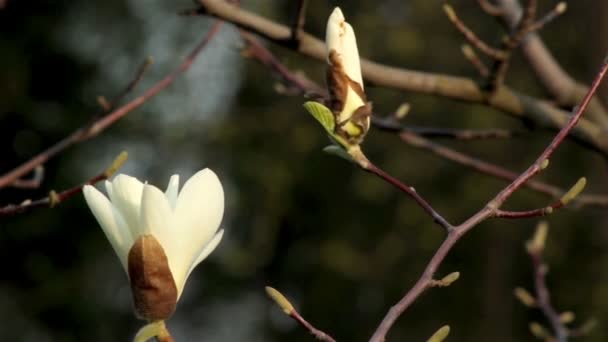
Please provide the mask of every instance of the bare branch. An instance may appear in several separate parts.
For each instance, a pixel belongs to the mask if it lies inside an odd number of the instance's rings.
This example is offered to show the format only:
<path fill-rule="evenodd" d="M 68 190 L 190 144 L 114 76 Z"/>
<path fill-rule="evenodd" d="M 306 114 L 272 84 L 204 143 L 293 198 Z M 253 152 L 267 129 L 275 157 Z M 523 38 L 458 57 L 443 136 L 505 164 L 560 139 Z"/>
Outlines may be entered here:
<path fill-rule="evenodd" d="M 389 310 L 371 338 L 371 342 L 384 342 L 388 332 L 403 312 L 429 287 L 438 268 L 444 260 L 448 253 L 461 237 L 482 222 L 495 214 L 509 197 L 540 171 L 568 134 L 578 122 L 608 71 L 608 56 L 596 76 L 589 91 L 575 111 L 566 125 L 562 128 L 545 149 L 537 158 L 535 162 L 510 184 L 501 191 L 479 211 L 464 222 L 450 231 L 427 265 L 422 275 L 411 289 L 406 293 L 402 299 Z"/>
<path fill-rule="evenodd" d="M 78 129 L 68 136 L 21 165 L 1 176 L 0 177 L 0 188 L 8 186 L 38 166 L 42 165 L 55 156 L 74 144 L 87 140 L 95 136 L 108 127 L 155 96 L 161 91 L 173 83 L 177 77 L 189 69 L 195 59 L 212 38 L 218 33 L 222 22 L 216 22 L 211 29 L 205 36 L 187 56 L 178 67 L 164 78 L 149 88 L 141 95 L 135 98 L 124 105 L 84 126 Z"/>
<path fill-rule="evenodd" d="M 536 99 L 516 92 L 505 86 L 501 87 L 495 94 L 490 95 L 473 80 L 467 78 L 422 72 L 392 67 L 361 59 L 363 75 L 368 82 L 377 86 L 382 86 L 402 90 L 435 95 L 476 103 L 486 104 L 518 118 L 525 119 L 541 128 L 560 129 L 569 118 L 569 113 L 557 108 L 549 102 Z M 290 28 L 267 19 L 251 12 L 241 9 L 222 0 L 197 0 L 202 7 L 198 12 L 203 12 L 234 24 L 249 32 L 255 33 L 280 45 L 289 48 Z M 582 120 L 571 133 L 589 147 L 608 156 L 608 138 L 597 125 L 587 120 Z M 325 43 L 302 31 L 298 47 L 293 49 L 301 54 L 325 61 Z"/>
<path fill-rule="evenodd" d="M 588 90 L 588 86 L 577 81 L 570 76 L 560 65 L 536 32 L 530 32 L 521 45 L 521 50 L 540 82 L 555 99 L 560 106 L 573 106 L 580 102 Z M 510 29 L 514 29 L 519 21 L 523 11 L 518 0 L 495 0 L 495 2 L 503 11 L 500 17 L 505 24 Z M 598 99 L 594 99 L 590 105 L 589 110 L 589 117 L 603 127 L 608 127 L 608 113 L 603 105 Z"/>

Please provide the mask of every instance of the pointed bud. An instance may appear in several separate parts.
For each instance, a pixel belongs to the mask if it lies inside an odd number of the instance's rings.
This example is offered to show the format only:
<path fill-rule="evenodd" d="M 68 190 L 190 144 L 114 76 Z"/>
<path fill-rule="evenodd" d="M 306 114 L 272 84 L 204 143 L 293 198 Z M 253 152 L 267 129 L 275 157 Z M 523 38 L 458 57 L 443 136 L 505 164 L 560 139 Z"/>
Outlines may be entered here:
<path fill-rule="evenodd" d="M 178 295 L 177 289 L 169 265 L 168 260 L 163 248 L 153 235 L 142 235 L 135 242 L 131 248 L 128 255 L 128 271 L 135 309 L 137 316 L 148 321 L 153 321 L 164 320 L 170 317 L 173 313 L 176 306 Z"/>
<path fill-rule="evenodd" d="M 293 306 L 289 301 L 282 293 L 275 289 L 269 286 L 266 286 L 265 289 L 268 296 L 275 301 L 276 304 L 282 309 L 285 314 L 290 315 L 291 315 L 291 313 L 295 311 L 294 307 Z"/>
<path fill-rule="evenodd" d="M 586 185 L 586 179 L 585 177 L 581 177 L 562 197 L 560 200 L 563 204 L 563 205 L 567 205 L 567 204 L 578 196 L 584 189 Z"/>
<path fill-rule="evenodd" d="M 528 307 L 535 307 L 536 305 L 536 301 L 534 297 L 525 289 L 520 287 L 516 287 L 518 288 L 515 288 L 514 293 L 515 297 L 524 305 Z"/>
<path fill-rule="evenodd" d="M 352 145 L 357 145 L 361 143 L 369 128 L 372 110 L 371 103 L 368 103 L 364 91 L 359 55 L 354 30 L 346 21 L 340 9 L 336 7 L 328 19 L 326 33 L 327 59 L 329 66 L 327 73 L 327 84 L 330 98 L 329 106 L 335 117 L 336 126 L 335 133 L 345 139 Z"/>
<path fill-rule="evenodd" d="M 575 314 L 571 311 L 564 311 L 566 312 L 562 312 L 559 317 L 561 323 L 567 324 L 572 323 L 575 319 Z"/>
<path fill-rule="evenodd" d="M 548 338 L 551 336 L 549 332 L 540 324 L 537 322 L 531 322 L 529 326 L 530 332 L 537 338 L 543 340 Z"/>
<path fill-rule="evenodd" d="M 450 332 L 450 328 L 447 324 L 436 331 L 427 341 L 428 342 L 441 342 L 445 340 L 448 336 Z"/>
<path fill-rule="evenodd" d="M 441 279 L 440 281 L 442 284 L 442 286 L 449 286 L 457 280 L 459 279 L 460 275 L 460 273 L 458 272 L 452 272 Z"/>
<path fill-rule="evenodd" d="M 536 254 L 540 253 L 544 249 L 548 232 L 549 227 L 547 222 L 541 221 L 537 226 L 535 233 L 531 240 L 526 241 L 526 248 L 529 254 Z"/>

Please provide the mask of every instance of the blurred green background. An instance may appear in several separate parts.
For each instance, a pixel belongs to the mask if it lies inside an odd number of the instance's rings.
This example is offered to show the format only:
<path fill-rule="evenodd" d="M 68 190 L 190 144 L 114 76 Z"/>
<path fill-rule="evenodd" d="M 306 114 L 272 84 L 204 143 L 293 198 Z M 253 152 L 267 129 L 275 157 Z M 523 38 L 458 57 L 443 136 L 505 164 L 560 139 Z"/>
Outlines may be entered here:
<path fill-rule="evenodd" d="M 186 177 L 205 166 L 214 169 L 224 184 L 227 202 L 223 226 L 227 231 L 219 248 L 193 272 L 173 318 L 168 323 L 177 341 L 312 341 L 312 337 L 279 311 L 263 294 L 267 283 L 283 291 L 309 320 L 341 341 L 367 340 L 386 312 L 414 283 L 444 235 L 412 201 L 383 182 L 320 150 L 329 142 L 319 126 L 302 108 L 303 98 L 280 96 L 274 90 L 275 80 L 269 70 L 241 55 L 242 46 L 236 29 L 226 24 L 188 73 L 167 90 L 95 138 L 71 148 L 47 163 L 44 183 L 38 190 L 1 189 L 0 203 L 17 203 L 78 184 L 104 169 L 122 149 L 131 155 L 122 171 L 163 187 L 173 172 Z M 95 97 L 116 95 L 148 54 L 156 61 L 133 96 L 167 74 L 210 28 L 211 19 L 178 17 L 175 12 L 192 7 L 191 1 L 123 1 L 9 0 L 0 17 L 0 171 L 6 172 L 88 121 L 98 110 Z M 126 274 L 80 195 L 53 209 L 40 209 L 24 215 L 0 219 L 0 341 L 130 341 L 142 323 L 133 317 Z M 527 327 L 531 319 L 545 323 L 539 312 L 522 307 L 512 296 L 514 286 L 532 287 L 531 267 L 523 245 L 538 221 L 531 219 L 514 221 L 492 220 L 483 223 L 459 243 L 439 270 L 440 275 L 459 270 L 462 278 L 449 288 L 428 291 L 403 315 L 389 335 L 389 341 L 423 341 L 444 323 L 452 326 L 450 341 L 533 341 Z M 305 29 L 318 36 L 324 36 L 326 17 L 338 5 L 356 30 L 361 55 L 383 63 L 415 69 L 475 77 L 475 70 L 459 55 L 463 39 L 447 21 L 438 1 L 311 1 Z M 550 271 L 548 281 L 556 308 L 575 311 L 578 323 L 595 316 L 600 324 L 585 341 L 608 340 L 608 234 L 605 208 L 562 209 L 548 218 L 551 227 L 546 256 Z M 453 223 L 462 222 L 506 184 L 403 144 L 394 134 L 372 130 L 364 146 L 372 161 L 412 185 Z M 570 1 L 568 12 L 541 32 L 548 46 L 574 78 L 590 82 L 608 46 L 608 1 Z M 365 88 L 379 113 L 389 113 L 406 100 L 413 106 L 407 124 L 464 128 L 523 128 L 522 123 L 492 109 L 434 97 L 369 87 Z M 587 193 L 607 193 L 606 161 L 600 156 L 568 141 L 556 154 L 541 178 L 567 188 L 581 176 L 588 177 Z M 517 139 L 473 142 L 439 141 L 516 170 L 523 170 L 552 138 L 550 132 L 532 130 Z M 454 0 L 453 5 L 464 20 L 490 42 L 498 42 L 504 31 L 494 18 L 484 15 L 474 0 Z M 242 1 L 245 8 L 285 23 L 292 22 L 296 1 Z M 545 96 L 524 60 L 516 54 L 507 84 L 535 96 Z M 324 65 L 272 45 L 280 60 L 318 81 L 323 81 Z M 549 199 L 524 188 L 507 203 L 506 208 L 524 209 L 546 205 Z M 541 13 L 555 5 L 557 1 L 540 1 Z"/>

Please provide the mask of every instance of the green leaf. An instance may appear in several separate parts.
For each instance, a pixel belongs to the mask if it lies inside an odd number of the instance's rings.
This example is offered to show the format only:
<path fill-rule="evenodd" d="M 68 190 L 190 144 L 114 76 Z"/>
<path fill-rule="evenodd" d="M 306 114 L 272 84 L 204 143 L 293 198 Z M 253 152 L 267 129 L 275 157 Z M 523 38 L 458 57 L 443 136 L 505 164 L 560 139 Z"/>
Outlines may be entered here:
<path fill-rule="evenodd" d="M 325 152 L 329 154 L 335 155 L 351 162 L 356 163 L 353 159 L 351 155 L 350 156 L 346 150 L 342 147 L 341 147 L 334 145 L 329 145 L 331 146 L 327 146 L 322 150 Z"/>
<path fill-rule="evenodd" d="M 304 106 L 311 115 L 325 128 L 327 132 L 333 135 L 335 127 L 335 121 L 334 116 L 330 109 L 326 107 L 322 104 L 317 102 L 309 101 L 305 103 L 304 102 Z"/>

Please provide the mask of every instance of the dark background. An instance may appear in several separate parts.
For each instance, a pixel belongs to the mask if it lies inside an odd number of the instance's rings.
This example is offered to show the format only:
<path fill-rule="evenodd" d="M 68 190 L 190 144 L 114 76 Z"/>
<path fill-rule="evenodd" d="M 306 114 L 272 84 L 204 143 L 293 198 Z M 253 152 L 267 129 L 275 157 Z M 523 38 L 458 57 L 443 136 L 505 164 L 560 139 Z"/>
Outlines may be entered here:
<path fill-rule="evenodd" d="M 280 312 L 263 294 L 267 283 L 283 291 L 309 320 L 341 341 L 367 340 L 388 309 L 413 285 L 444 235 L 414 202 L 383 182 L 320 150 L 329 142 L 319 126 L 302 108 L 303 98 L 277 95 L 271 71 L 242 56 L 238 32 L 226 24 L 188 73 L 167 90 L 95 138 L 71 148 L 45 164 L 45 181 L 39 190 L 1 189 L 0 203 L 16 203 L 79 184 L 105 168 L 121 150 L 129 150 L 130 158 L 122 171 L 164 187 L 171 173 L 181 173 L 184 180 L 198 169 L 209 166 L 220 176 L 226 190 L 225 237 L 218 249 L 192 274 L 174 317 L 168 323 L 177 341 L 309 341 L 313 338 Z M 0 14 L 0 171 L 7 171 L 87 122 L 98 110 L 95 97 L 117 95 L 146 56 L 152 55 L 156 61 L 134 95 L 167 74 L 209 29 L 211 19 L 177 17 L 176 12 L 193 6 L 190 1 L 9 1 Z M 53 209 L 42 209 L 0 220 L 0 341 L 129 341 L 143 323 L 133 318 L 126 274 L 80 195 Z M 527 326 L 532 319 L 545 323 L 539 312 L 523 307 L 512 295 L 514 286 L 532 287 L 531 268 L 523 244 L 539 220 L 492 220 L 484 222 L 457 245 L 438 273 L 461 272 L 461 279 L 449 288 L 428 291 L 404 314 L 388 336 L 391 341 L 423 341 L 444 323 L 452 326 L 452 341 L 532 341 Z M 459 54 L 463 39 L 448 22 L 438 1 L 311 1 L 306 29 L 323 38 L 328 13 L 338 4 L 356 30 L 361 55 L 383 63 L 415 69 L 476 77 L 475 72 Z M 594 316 L 600 323 L 586 341 L 608 340 L 608 238 L 605 208 L 562 209 L 548 218 L 551 227 L 546 256 L 550 271 L 547 281 L 558 309 L 575 311 L 579 324 Z M 372 129 L 364 147 L 373 161 L 398 178 L 412 184 L 451 222 L 460 222 L 482 207 L 505 183 L 405 145 L 394 135 Z M 544 29 L 541 35 L 567 71 L 588 84 L 606 51 L 608 3 L 601 1 L 570 1 L 568 13 Z M 406 100 L 413 108 L 405 123 L 464 128 L 523 128 L 522 123 L 490 108 L 422 95 L 368 87 L 368 95 L 378 112 L 389 113 Z M 602 157 L 571 142 L 564 143 L 541 178 L 567 188 L 582 176 L 588 177 L 587 193 L 607 192 L 606 162 Z M 533 130 L 516 139 L 473 142 L 439 141 L 516 170 L 523 170 L 551 139 L 551 132 Z M 475 0 L 453 1 L 457 12 L 483 37 L 494 43 L 503 35 L 502 26 L 479 10 Z M 535 97 L 546 95 L 521 57 L 516 55 L 506 83 Z M 296 1 L 242 1 L 245 8 L 289 24 Z M 283 62 L 322 82 L 324 65 L 273 46 Z M 507 202 L 506 208 L 525 209 L 546 205 L 548 198 L 524 189 Z M 540 1 L 542 10 L 554 6 L 556 1 Z"/>

